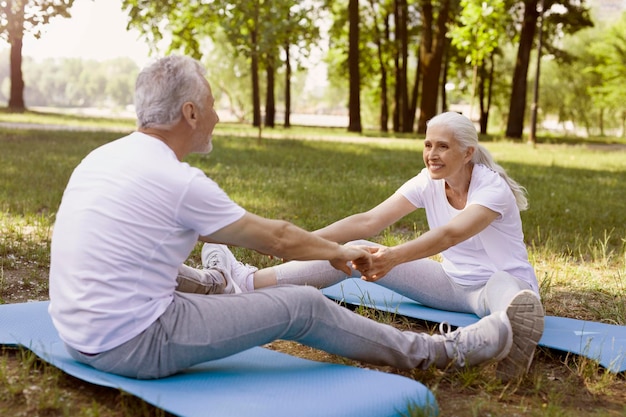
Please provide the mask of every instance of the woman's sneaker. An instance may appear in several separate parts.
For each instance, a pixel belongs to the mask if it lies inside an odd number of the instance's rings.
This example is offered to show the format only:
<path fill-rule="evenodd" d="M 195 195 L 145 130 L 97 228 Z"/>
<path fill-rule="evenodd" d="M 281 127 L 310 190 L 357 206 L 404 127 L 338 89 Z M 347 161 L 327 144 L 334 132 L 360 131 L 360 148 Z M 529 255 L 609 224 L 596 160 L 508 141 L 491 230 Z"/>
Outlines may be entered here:
<path fill-rule="evenodd" d="M 445 322 L 440 325 L 440 335 L 433 335 L 437 341 L 443 341 L 448 360 L 448 365 L 458 368 L 477 365 L 482 363 L 501 360 L 509 354 L 513 341 L 513 332 L 507 316 L 504 312 L 498 312 L 487 316 L 469 326 L 461 327 L 454 331 L 450 331 L 450 326 Z"/>
<path fill-rule="evenodd" d="M 526 374 L 530 368 L 536 347 L 543 333 L 544 327 L 544 309 L 538 297 L 533 291 L 527 290 L 523 290 L 516 295 L 511 302 L 506 310 L 506 314 L 511 324 L 513 332 L 513 345 L 508 356 L 498 363 L 496 370 L 496 375 L 501 381 L 506 382 L 516 379 Z"/>

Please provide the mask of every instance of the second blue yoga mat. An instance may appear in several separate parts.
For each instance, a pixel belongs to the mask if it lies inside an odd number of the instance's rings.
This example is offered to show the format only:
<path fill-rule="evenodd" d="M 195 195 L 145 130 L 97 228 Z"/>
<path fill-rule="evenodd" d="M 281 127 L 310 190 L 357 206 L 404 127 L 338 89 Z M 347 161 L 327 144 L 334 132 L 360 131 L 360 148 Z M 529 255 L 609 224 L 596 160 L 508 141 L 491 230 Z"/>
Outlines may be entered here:
<path fill-rule="evenodd" d="M 546 316 L 544 333 L 540 341 L 539 345 L 587 357 L 596 361 L 604 367 L 615 373 L 626 371 L 626 326 L 620 326 L 553 316 Z M 445 321 L 454 326 L 466 326 L 477 321 L 478 317 L 473 314 L 444 311 L 424 306 L 395 292 L 374 283 L 364 281 L 358 278 L 350 278 L 321 291 L 329 298 L 353 305 L 361 305 L 395 313 L 405 316 L 438 323 Z"/>

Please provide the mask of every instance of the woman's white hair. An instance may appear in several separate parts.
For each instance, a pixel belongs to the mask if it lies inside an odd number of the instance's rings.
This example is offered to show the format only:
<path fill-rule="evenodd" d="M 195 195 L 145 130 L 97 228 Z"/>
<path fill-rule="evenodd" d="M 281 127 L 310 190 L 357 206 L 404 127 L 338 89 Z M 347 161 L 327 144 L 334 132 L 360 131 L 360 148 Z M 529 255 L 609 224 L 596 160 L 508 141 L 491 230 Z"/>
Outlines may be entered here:
<path fill-rule="evenodd" d="M 444 112 L 434 117 L 427 122 L 427 127 L 438 126 L 443 126 L 451 130 L 455 139 L 457 140 L 463 149 L 474 148 L 474 152 L 472 158 L 472 162 L 476 164 L 482 164 L 496 172 L 507 182 L 515 197 L 517 205 L 520 211 L 528 209 L 528 202 L 525 188 L 509 177 L 504 168 L 495 162 L 492 156 L 488 150 L 478 142 L 478 136 L 477 131 L 472 121 L 466 117 L 456 112 Z"/>
<path fill-rule="evenodd" d="M 160 59 L 143 69 L 138 75 L 135 88 L 135 106 L 137 117 L 137 124 L 139 128 L 171 126 L 180 120 L 182 105 L 186 102 L 192 102 L 202 110 L 205 98 L 208 93 L 204 78 L 207 70 L 196 60 L 186 56 L 172 55 Z"/>

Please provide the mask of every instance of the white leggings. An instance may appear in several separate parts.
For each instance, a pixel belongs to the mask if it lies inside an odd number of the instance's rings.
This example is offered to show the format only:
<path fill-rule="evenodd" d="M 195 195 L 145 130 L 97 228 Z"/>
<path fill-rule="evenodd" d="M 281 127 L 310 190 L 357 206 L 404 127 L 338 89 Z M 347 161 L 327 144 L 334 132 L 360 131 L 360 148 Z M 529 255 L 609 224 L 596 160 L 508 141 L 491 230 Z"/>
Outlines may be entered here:
<path fill-rule="evenodd" d="M 503 271 L 496 272 L 486 283 L 475 285 L 461 285 L 453 281 L 444 271 L 440 263 L 430 259 L 421 259 L 398 265 L 376 283 L 427 306 L 443 310 L 472 313 L 482 317 L 498 311 L 504 311 L 516 294 L 523 290 L 533 290 L 529 284 Z M 335 269 L 326 261 L 291 261 L 274 267 L 278 284 L 310 285 L 319 288 L 331 286 L 347 278 L 344 273 Z M 348 243 L 361 245 L 378 246 L 374 242 L 362 240 Z M 352 277 L 360 277 L 360 272 L 354 271 Z"/>

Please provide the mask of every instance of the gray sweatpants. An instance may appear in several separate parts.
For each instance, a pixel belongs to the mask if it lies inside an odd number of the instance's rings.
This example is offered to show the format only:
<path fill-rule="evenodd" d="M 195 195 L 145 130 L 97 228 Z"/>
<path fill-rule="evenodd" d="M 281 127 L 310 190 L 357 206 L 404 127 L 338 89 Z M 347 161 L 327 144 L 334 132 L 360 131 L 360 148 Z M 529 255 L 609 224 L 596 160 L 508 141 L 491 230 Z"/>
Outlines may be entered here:
<path fill-rule="evenodd" d="M 247 293 L 210 295 L 175 293 L 172 302 L 162 316 L 139 335 L 114 349 L 95 355 L 88 355 L 67 347 L 72 357 L 97 369 L 129 377 L 144 379 L 165 377 L 198 363 L 221 358 L 279 339 L 291 340 L 341 356 L 374 364 L 388 365 L 400 368 L 425 368 L 446 358 L 443 343 L 437 343 L 427 334 L 402 331 L 359 315 L 329 300 L 315 287 L 284 285 Z"/>
<path fill-rule="evenodd" d="M 497 272 L 484 284 L 468 286 L 456 283 L 445 273 L 440 263 L 430 259 L 422 259 L 398 265 L 376 283 L 427 306 L 443 310 L 472 313 L 482 317 L 498 311 L 505 311 L 516 294 L 523 290 L 531 290 L 530 284 L 503 271 Z M 309 285 L 318 288 L 325 288 L 346 279 L 345 273 L 335 269 L 326 261 L 292 261 L 274 267 L 279 284 Z M 378 246 L 374 242 L 363 240 L 348 243 L 361 245 Z M 355 271 L 352 277 L 361 277 L 360 273 Z"/>

